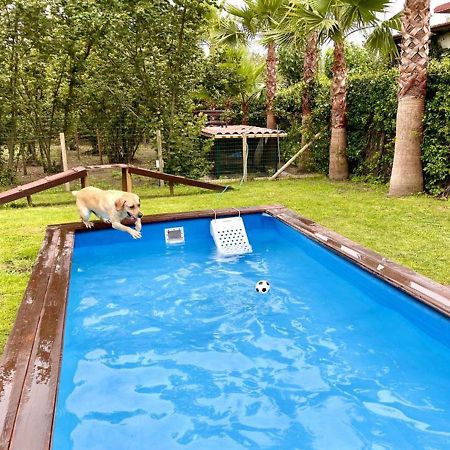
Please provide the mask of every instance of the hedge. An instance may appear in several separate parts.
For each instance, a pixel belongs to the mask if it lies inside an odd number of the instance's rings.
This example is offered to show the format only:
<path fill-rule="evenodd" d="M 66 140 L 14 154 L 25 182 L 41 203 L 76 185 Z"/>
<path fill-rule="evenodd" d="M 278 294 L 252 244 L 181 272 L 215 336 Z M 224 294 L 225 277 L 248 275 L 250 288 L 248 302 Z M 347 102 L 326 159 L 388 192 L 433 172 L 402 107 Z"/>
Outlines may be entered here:
<path fill-rule="evenodd" d="M 397 100 L 397 69 L 381 67 L 379 71 L 356 71 L 348 75 L 348 155 L 350 172 L 353 177 L 361 177 L 369 181 L 388 182 L 392 166 L 394 149 Z M 426 190 L 430 193 L 437 194 L 448 188 L 450 181 L 450 57 L 430 61 L 424 127 L 424 138 L 422 154 Z M 298 151 L 301 134 L 300 126 L 301 118 L 301 97 L 303 86 L 300 82 L 286 88 L 280 89 L 276 99 L 276 111 L 281 127 L 289 131 L 289 136 L 283 143 L 282 148 L 285 158 Z M 318 80 L 314 89 L 313 132 L 325 128 L 324 137 L 314 146 L 311 170 L 327 173 L 328 167 L 329 126 L 330 120 L 330 80 L 323 75 Z"/>

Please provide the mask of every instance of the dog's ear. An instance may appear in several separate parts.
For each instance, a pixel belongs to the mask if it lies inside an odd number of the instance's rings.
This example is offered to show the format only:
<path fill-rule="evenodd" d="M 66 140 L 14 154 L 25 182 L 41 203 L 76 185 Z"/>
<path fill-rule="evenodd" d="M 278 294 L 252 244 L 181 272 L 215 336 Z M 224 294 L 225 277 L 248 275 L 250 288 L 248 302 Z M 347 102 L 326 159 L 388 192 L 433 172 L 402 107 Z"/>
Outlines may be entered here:
<path fill-rule="evenodd" d="M 124 207 L 126 200 L 122 198 L 117 198 L 115 202 L 115 207 L 117 211 L 120 211 Z"/>

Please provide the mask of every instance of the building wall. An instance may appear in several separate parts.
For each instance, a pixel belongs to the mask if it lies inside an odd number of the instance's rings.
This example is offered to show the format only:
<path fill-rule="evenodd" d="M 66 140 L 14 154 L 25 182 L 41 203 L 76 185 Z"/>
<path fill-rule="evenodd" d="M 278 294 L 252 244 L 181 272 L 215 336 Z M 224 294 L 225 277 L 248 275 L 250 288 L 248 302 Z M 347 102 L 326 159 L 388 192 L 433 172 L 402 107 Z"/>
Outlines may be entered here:
<path fill-rule="evenodd" d="M 450 49 L 450 31 L 445 33 L 444 33 L 438 37 L 439 38 L 437 40 L 442 49 Z"/>

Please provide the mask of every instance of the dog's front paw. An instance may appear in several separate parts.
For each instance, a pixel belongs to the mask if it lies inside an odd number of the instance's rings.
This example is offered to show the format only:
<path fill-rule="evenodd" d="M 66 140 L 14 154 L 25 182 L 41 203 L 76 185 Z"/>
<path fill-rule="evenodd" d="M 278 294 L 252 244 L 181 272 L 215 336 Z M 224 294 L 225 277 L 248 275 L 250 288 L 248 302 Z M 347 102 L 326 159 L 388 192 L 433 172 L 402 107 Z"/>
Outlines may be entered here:
<path fill-rule="evenodd" d="M 110 220 L 106 218 L 102 218 L 102 221 L 107 224 L 111 223 L 111 221 Z"/>
<path fill-rule="evenodd" d="M 93 227 L 94 224 L 92 222 L 88 221 L 83 221 L 83 222 L 86 227 L 87 228 L 89 229 Z"/>
<path fill-rule="evenodd" d="M 134 240 L 135 239 L 140 239 L 142 236 L 140 232 L 132 229 L 130 229 L 130 233 Z"/>

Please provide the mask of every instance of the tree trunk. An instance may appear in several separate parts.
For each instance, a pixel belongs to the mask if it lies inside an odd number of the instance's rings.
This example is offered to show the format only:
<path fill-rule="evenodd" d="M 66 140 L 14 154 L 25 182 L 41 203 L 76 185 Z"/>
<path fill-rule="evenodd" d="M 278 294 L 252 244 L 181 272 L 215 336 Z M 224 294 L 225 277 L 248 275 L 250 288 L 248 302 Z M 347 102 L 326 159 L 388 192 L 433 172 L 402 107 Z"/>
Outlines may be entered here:
<path fill-rule="evenodd" d="M 177 46 L 176 53 L 174 57 L 174 64 L 173 73 L 174 77 L 173 81 L 171 97 L 170 113 L 170 117 L 167 141 L 167 156 L 170 157 L 172 141 L 171 137 L 176 113 L 176 103 L 178 95 L 178 87 L 179 79 L 182 75 L 180 72 L 181 67 L 182 51 L 185 35 L 185 29 L 187 17 L 187 6 L 188 5 L 184 4 L 180 21 L 180 28 L 178 34 L 178 41 Z"/>
<path fill-rule="evenodd" d="M 402 196 L 417 193 L 423 191 L 423 178 L 421 158 L 421 147 L 423 136 L 423 129 L 422 125 L 424 113 L 430 33 L 430 0 L 407 0 L 402 17 L 402 32 L 399 86 L 399 98 L 397 114 L 396 133 L 394 159 L 390 183 L 389 196 Z"/>
<path fill-rule="evenodd" d="M 242 125 L 249 125 L 249 104 L 246 102 L 242 102 L 242 104 L 241 106 L 243 114 L 242 119 Z"/>
<path fill-rule="evenodd" d="M 18 40 L 18 14 L 16 10 L 14 21 L 14 29 L 12 39 L 12 43 L 10 67 L 10 77 L 9 81 L 10 91 L 11 118 L 7 141 L 8 153 L 8 169 L 13 172 L 14 168 L 17 136 L 18 102 L 17 88 L 18 80 L 18 75 L 19 63 L 17 50 Z"/>
<path fill-rule="evenodd" d="M 333 78 L 331 88 L 332 99 L 331 120 L 331 135 L 330 148 L 329 171 L 329 179 L 338 181 L 348 179 L 348 164 L 346 151 L 347 147 L 346 130 L 347 107 L 346 98 L 347 91 L 346 88 L 347 70 L 344 51 L 344 41 L 334 43 Z"/>
<path fill-rule="evenodd" d="M 302 101 L 301 105 L 302 109 L 302 126 L 301 149 L 307 144 L 307 140 L 311 137 L 311 123 L 312 101 L 312 93 L 313 83 L 318 71 L 318 32 L 311 32 L 308 36 L 304 56 L 304 61 L 303 80 L 305 84 L 305 87 L 302 94 Z M 311 148 L 308 148 L 299 158 L 298 164 L 300 169 L 303 171 L 307 171 L 311 163 Z"/>
<path fill-rule="evenodd" d="M 273 110 L 274 99 L 276 94 L 276 89 L 277 85 L 276 78 L 276 71 L 277 61 L 275 43 L 271 42 L 267 44 L 266 74 L 266 127 L 272 129 L 276 129 L 276 119 Z"/>

